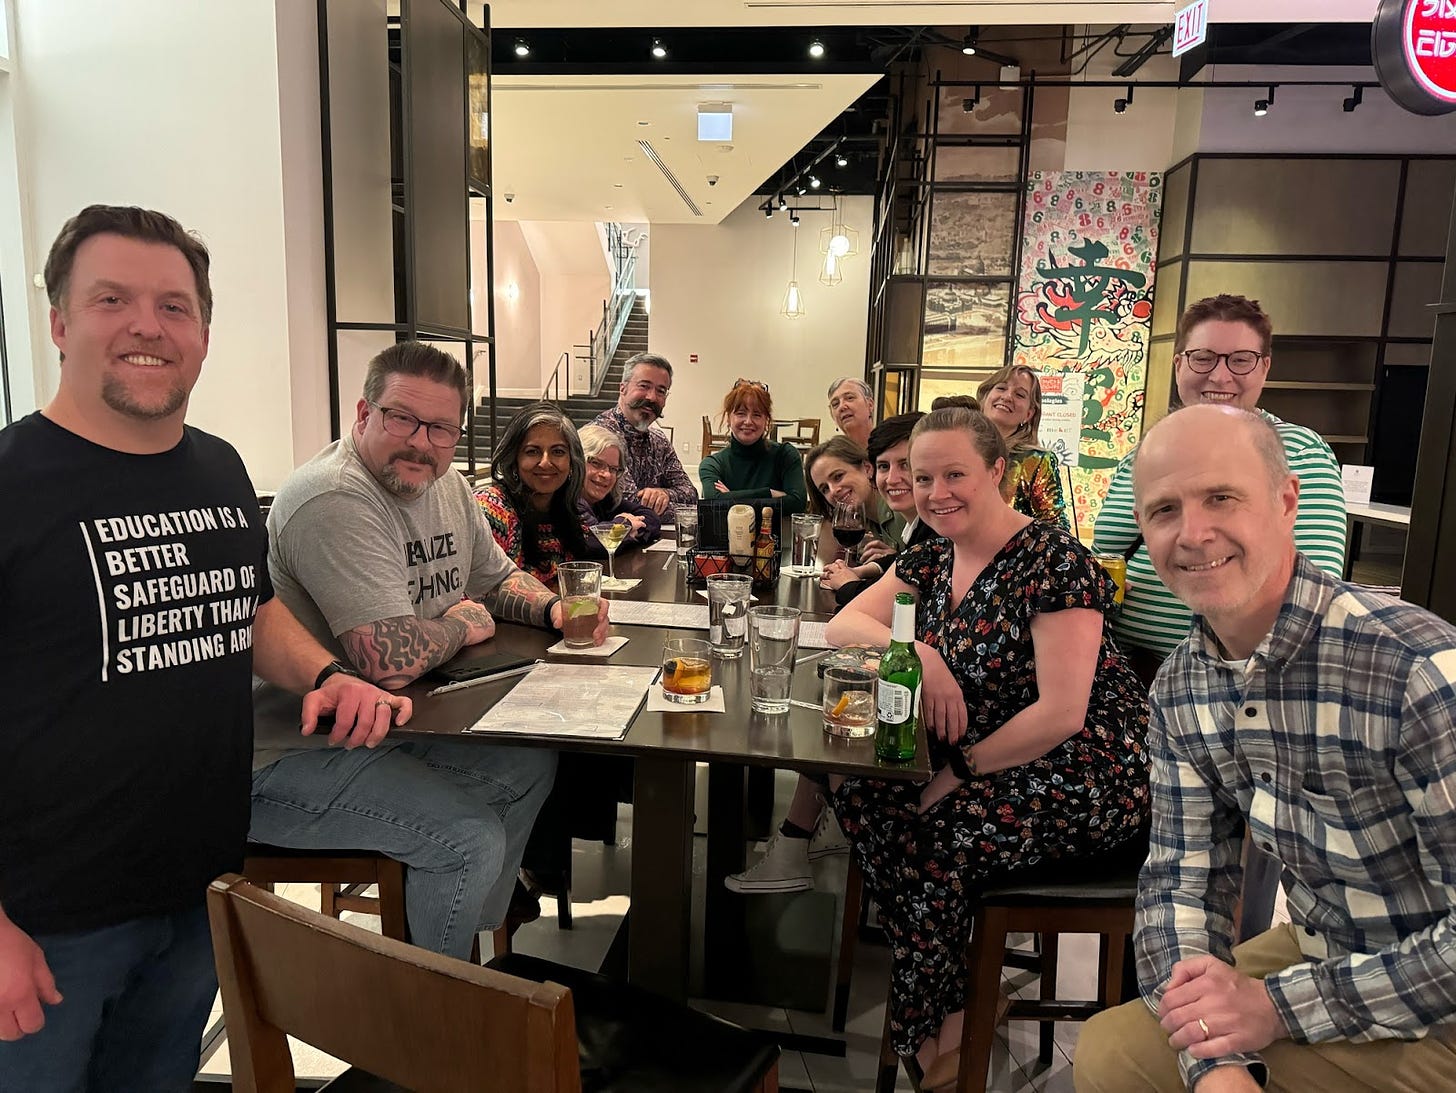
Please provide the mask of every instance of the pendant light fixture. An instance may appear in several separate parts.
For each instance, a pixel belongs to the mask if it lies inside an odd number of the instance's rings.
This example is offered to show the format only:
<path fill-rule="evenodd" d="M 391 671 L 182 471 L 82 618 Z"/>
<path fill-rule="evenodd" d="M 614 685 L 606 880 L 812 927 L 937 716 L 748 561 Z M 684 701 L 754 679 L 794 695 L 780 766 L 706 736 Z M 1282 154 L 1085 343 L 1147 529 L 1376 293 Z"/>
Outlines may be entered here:
<path fill-rule="evenodd" d="M 821 283 L 830 286 L 840 284 L 843 278 L 842 266 L 845 259 L 859 253 L 858 232 L 844 225 L 840 198 L 835 196 L 830 225 L 821 229 L 819 248 L 824 257 L 819 276 Z"/>
<path fill-rule="evenodd" d="M 794 223 L 793 238 L 793 256 L 791 268 L 791 278 L 788 284 L 781 309 L 781 314 L 790 319 L 795 319 L 803 316 L 805 312 L 801 291 L 796 280 L 797 258 L 797 244 L 798 238 L 797 223 Z"/>

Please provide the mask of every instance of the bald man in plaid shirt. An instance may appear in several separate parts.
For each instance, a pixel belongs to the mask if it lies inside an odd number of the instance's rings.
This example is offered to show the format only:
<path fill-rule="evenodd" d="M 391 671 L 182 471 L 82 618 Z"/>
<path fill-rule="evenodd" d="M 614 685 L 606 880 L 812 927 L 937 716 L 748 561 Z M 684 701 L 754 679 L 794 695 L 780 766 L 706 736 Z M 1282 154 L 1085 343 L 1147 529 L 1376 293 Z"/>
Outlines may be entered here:
<path fill-rule="evenodd" d="M 1102 1013 L 1086 1025 L 1078 1045 L 1074 1077 L 1078 1091 L 1195 1090 L 1200 1093 L 1269 1089 L 1316 1093 L 1347 1090 L 1456 1091 L 1456 627 L 1419 608 L 1332 578 L 1297 553 L 1292 532 L 1299 490 L 1274 429 L 1247 411 L 1203 405 L 1177 411 L 1151 430 L 1139 450 L 1134 475 L 1137 518 L 1159 576 L 1195 613 L 1192 631 L 1164 665 L 1153 687 L 1149 744 L 1153 801 L 1151 851 L 1140 880 L 1136 942 L 1142 1000 Z M 1232 918 L 1246 837 L 1280 860 L 1291 920 L 1232 949 Z"/>

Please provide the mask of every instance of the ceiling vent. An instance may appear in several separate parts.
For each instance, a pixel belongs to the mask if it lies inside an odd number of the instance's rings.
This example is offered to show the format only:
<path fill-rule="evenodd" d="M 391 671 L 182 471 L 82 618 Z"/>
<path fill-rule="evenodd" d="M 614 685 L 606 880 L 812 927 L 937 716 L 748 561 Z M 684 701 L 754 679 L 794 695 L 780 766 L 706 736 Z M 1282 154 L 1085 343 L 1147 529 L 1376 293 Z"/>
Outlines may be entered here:
<path fill-rule="evenodd" d="M 680 181 L 660 157 L 655 149 L 648 141 L 639 139 L 637 142 L 645 155 L 655 164 L 694 216 L 699 217 L 703 215 L 701 210 L 696 204 Z"/>

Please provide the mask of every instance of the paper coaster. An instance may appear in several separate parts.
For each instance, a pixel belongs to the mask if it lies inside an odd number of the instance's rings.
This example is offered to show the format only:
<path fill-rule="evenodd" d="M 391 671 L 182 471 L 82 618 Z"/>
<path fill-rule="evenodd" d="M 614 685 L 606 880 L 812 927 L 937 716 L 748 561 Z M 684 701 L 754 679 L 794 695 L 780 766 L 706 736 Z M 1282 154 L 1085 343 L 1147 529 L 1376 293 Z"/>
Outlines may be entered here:
<path fill-rule="evenodd" d="M 623 579 L 617 579 L 613 581 L 604 577 L 601 583 L 601 591 L 606 592 L 627 592 L 634 588 L 641 583 L 641 578 Z"/>
<path fill-rule="evenodd" d="M 601 646 L 592 646 L 580 648 L 568 647 L 563 640 L 548 648 L 545 652 L 566 656 L 603 657 L 612 655 L 628 642 L 629 638 L 621 636 L 609 636 Z"/>
<path fill-rule="evenodd" d="M 687 704 L 670 701 L 666 698 L 660 683 L 654 683 L 648 691 L 646 709 L 654 712 L 721 713 L 726 712 L 724 693 L 721 687 L 713 686 L 707 701 L 694 704 Z"/>
<path fill-rule="evenodd" d="M 662 551 L 676 552 L 677 548 L 675 541 L 671 538 L 663 538 L 643 548 L 645 552 L 664 552 Z"/>

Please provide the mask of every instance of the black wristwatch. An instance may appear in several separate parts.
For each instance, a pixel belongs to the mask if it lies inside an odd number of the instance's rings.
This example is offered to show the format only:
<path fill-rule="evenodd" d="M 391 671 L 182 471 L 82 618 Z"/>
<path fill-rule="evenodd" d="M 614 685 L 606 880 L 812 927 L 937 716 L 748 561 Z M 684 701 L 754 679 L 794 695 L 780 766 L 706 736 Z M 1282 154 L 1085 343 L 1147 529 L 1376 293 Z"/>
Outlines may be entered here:
<path fill-rule="evenodd" d="M 356 670 L 334 659 L 326 665 L 319 673 L 314 682 L 313 689 L 318 690 L 333 675 L 341 673 L 358 678 L 362 678 L 361 674 Z"/>

